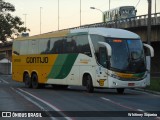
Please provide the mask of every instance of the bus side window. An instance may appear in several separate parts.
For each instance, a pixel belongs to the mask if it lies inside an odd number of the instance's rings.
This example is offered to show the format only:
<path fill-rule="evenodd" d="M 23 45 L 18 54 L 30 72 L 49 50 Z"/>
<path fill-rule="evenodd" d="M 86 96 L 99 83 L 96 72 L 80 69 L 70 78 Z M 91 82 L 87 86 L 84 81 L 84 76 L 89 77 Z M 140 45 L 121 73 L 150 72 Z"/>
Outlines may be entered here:
<path fill-rule="evenodd" d="M 38 51 L 39 43 L 38 45 L 39 40 L 29 40 L 28 43 L 28 54 L 38 54 L 39 52 Z"/>
<path fill-rule="evenodd" d="M 99 47 L 99 56 L 98 60 L 101 65 L 105 67 L 107 67 L 107 55 L 106 48 L 104 47 Z"/>
<path fill-rule="evenodd" d="M 51 42 L 51 46 L 50 53 L 53 54 L 65 54 L 66 52 L 66 40 L 67 42 L 66 38 L 52 38 Z"/>
<path fill-rule="evenodd" d="M 77 53 L 76 45 L 76 41 L 75 40 L 77 36 L 71 36 L 73 37 L 69 37 L 67 38 L 66 49 L 67 53 Z"/>
<path fill-rule="evenodd" d="M 89 46 L 88 36 L 86 35 L 80 35 L 82 36 L 77 36 L 76 42 L 77 52 L 80 53 L 84 54 L 91 57 L 92 56 L 91 53 L 90 44 Z"/>
<path fill-rule="evenodd" d="M 13 46 L 13 53 L 17 55 L 20 55 L 20 41 L 14 41 Z"/>
<path fill-rule="evenodd" d="M 28 54 L 28 40 L 24 40 L 26 41 L 21 42 L 20 47 L 20 55 L 24 55 Z"/>

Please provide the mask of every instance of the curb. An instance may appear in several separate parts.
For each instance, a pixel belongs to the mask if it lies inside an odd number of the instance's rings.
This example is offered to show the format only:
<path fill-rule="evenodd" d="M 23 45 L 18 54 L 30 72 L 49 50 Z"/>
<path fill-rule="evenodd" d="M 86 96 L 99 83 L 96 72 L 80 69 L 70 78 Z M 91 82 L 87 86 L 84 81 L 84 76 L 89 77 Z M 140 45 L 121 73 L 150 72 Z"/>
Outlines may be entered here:
<path fill-rule="evenodd" d="M 135 88 L 134 90 L 146 92 L 157 95 L 160 95 L 160 92 L 155 91 L 151 90 L 144 89 L 140 88 Z"/>

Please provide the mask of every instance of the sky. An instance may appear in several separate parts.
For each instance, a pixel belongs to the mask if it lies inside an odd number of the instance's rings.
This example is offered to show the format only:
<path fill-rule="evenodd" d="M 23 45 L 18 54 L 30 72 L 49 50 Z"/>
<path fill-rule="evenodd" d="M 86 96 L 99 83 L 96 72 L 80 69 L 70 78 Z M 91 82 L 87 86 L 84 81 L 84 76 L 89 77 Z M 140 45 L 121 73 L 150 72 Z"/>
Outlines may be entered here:
<path fill-rule="evenodd" d="M 27 14 L 26 17 L 26 27 L 30 29 L 30 36 L 40 34 L 40 7 L 42 7 L 41 10 L 41 33 L 44 33 L 58 30 L 58 0 L 3 0 L 11 3 L 15 6 L 16 10 L 13 14 L 14 16 L 18 16 L 23 20 L 21 21 L 25 21 L 25 15 L 23 14 Z M 59 0 L 59 29 L 64 29 L 73 27 L 80 26 L 80 0 Z M 109 9 L 109 0 L 81 0 L 81 25 L 90 24 L 95 23 L 102 22 L 102 14 L 100 11 L 96 10 L 90 9 L 90 7 L 94 7 L 99 9 L 103 11 L 105 11 Z M 135 6 L 137 5 L 136 10 L 137 8 L 137 15 L 141 15 L 149 13 L 148 12 L 148 1 L 146 0 L 140 0 L 139 4 L 137 6 L 138 0 L 110 0 L 110 9 L 115 8 L 121 6 Z M 160 13 L 160 0 L 156 0 L 157 2 L 157 7 L 156 11 Z M 154 13 L 155 11 L 155 0 L 152 0 L 152 13 Z"/>

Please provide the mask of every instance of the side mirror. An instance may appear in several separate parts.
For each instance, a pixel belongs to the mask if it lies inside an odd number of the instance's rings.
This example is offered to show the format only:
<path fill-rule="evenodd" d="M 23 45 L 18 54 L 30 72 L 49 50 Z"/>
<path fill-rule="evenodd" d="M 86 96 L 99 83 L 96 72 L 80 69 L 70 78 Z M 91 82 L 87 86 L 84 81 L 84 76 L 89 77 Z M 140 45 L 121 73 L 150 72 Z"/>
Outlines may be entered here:
<path fill-rule="evenodd" d="M 108 54 L 108 57 L 111 57 L 112 55 L 112 50 L 111 46 L 107 43 L 103 42 L 97 42 L 100 44 L 105 46 L 107 50 Z"/>
<path fill-rule="evenodd" d="M 144 45 L 143 43 L 144 47 L 146 47 L 149 51 L 149 55 L 152 57 L 154 57 L 154 50 L 152 46 L 144 43 Z"/>
<path fill-rule="evenodd" d="M 111 64 L 110 66 L 110 59 L 112 55 L 112 50 L 111 46 L 107 43 L 103 42 L 97 42 L 100 44 L 104 46 L 105 46 L 106 50 L 107 50 L 106 57 L 107 57 L 106 62 L 107 68 L 110 68 Z M 108 53 L 108 54 L 107 55 L 107 53 Z"/>

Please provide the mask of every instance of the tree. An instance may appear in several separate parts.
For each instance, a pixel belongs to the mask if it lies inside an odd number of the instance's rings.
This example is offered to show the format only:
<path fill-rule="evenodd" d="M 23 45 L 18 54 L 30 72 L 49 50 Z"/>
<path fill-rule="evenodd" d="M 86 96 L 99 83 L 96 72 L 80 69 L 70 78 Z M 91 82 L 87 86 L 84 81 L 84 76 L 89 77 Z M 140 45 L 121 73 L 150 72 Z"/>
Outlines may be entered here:
<path fill-rule="evenodd" d="M 21 26 L 25 23 L 20 20 L 22 19 L 17 16 L 13 16 L 9 13 L 12 12 L 16 11 L 15 10 L 14 4 L 13 6 L 11 3 L 6 2 L 2 0 L 0 0 L 0 41 L 3 42 L 4 42 L 9 38 L 13 39 L 13 36 L 18 36 L 20 33 L 25 32 L 28 30 L 28 31 L 30 30 L 25 27 L 23 27 Z"/>

